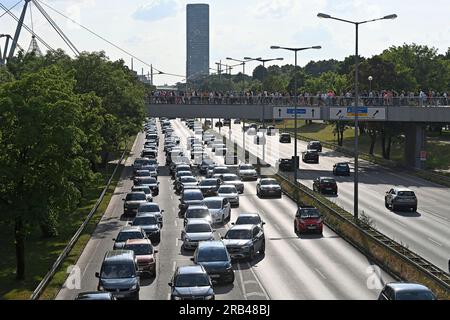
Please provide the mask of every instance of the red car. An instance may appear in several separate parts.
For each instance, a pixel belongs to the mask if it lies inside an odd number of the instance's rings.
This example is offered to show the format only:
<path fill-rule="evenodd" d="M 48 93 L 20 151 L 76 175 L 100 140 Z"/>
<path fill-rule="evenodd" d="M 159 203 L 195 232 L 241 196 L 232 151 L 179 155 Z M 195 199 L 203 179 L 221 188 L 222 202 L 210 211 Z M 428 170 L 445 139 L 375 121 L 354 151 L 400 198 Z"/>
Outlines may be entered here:
<path fill-rule="evenodd" d="M 322 217 L 317 208 L 313 207 L 309 207 L 305 206 L 306 207 L 299 207 L 296 214 L 294 222 L 294 231 L 296 234 L 310 232 L 322 234 L 323 230 L 323 221 Z"/>
<path fill-rule="evenodd" d="M 136 257 L 137 263 L 139 270 L 142 274 L 146 273 L 150 276 L 156 276 L 156 258 L 155 254 L 159 251 L 154 249 L 149 239 L 133 239 L 126 241 L 124 249 L 134 251 Z"/>

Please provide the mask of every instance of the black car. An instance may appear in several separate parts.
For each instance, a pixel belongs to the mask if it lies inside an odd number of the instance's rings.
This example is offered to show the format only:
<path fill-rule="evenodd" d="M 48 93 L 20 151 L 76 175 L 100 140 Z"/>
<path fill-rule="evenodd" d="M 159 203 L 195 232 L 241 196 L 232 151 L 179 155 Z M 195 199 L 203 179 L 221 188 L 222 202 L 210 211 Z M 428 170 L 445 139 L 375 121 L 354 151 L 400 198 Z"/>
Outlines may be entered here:
<path fill-rule="evenodd" d="M 337 176 L 337 175 L 350 176 L 350 168 L 348 163 L 343 162 L 341 163 L 336 163 L 333 167 L 333 174 Z"/>
<path fill-rule="evenodd" d="M 144 149 L 141 153 L 141 157 L 143 157 L 151 159 L 156 159 L 158 155 L 158 154 L 157 150 L 153 149 Z"/>
<path fill-rule="evenodd" d="M 307 146 L 307 149 L 312 150 L 316 150 L 318 152 L 322 152 L 322 146 L 320 142 L 318 141 L 310 141 Z"/>
<path fill-rule="evenodd" d="M 235 278 L 234 272 L 232 268 L 231 259 L 226 247 L 222 241 L 203 241 L 199 243 L 199 244 L 194 254 L 194 257 L 190 259 L 196 264 L 203 266 L 207 272 L 213 282 L 233 283 Z"/>
<path fill-rule="evenodd" d="M 203 266 L 199 265 L 194 266 L 183 266 L 177 268 L 171 280 L 168 284 L 171 288 L 171 300 L 215 300 L 215 295 L 210 277 Z"/>
<path fill-rule="evenodd" d="M 273 196 L 281 198 L 282 196 L 282 189 L 280 185 L 276 179 L 270 178 L 263 178 L 258 181 L 256 188 L 258 198 L 259 197 L 269 196 Z"/>
<path fill-rule="evenodd" d="M 138 268 L 134 252 L 130 250 L 116 250 L 112 251 L 108 251 L 105 255 L 100 272 L 96 272 L 95 275 L 99 280 L 97 289 L 100 291 L 105 291 L 110 292 L 117 298 L 129 298 L 139 300 L 140 282 L 140 278 L 138 275 Z"/>
<path fill-rule="evenodd" d="M 216 127 L 220 128 L 223 127 L 223 123 L 219 121 L 220 122 L 216 122 L 215 124 L 215 128 Z"/>
<path fill-rule="evenodd" d="M 315 150 L 308 150 L 305 152 L 303 152 L 302 157 L 302 161 L 306 163 L 319 163 L 319 153 Z"/>
<path fill-rule="evenodd" d="M 151 240 L 152 244 L 159 244 L 161 239 L 160 225 L 158 217 L 154 214 L 150 213 L 142 213 L 137 216 L 134 219 L 131 223 L 132 226 L 140 226 L 144 231 L 147 237 L 147 238 Z"/>
<path fill-rule="evenodd" d="M 183 216 L 185 212 L 189 205 L 198 205 L 203 204 L 204 197 L 202 193 L 203 192 L 198 189 L 186 189 L 188 190 L 184 190 L 180 199 L 179 210 L 180 208 L 180 215 Z"/>
<path fill-rule="evenodd" d="M 148 186 L 152 192 L 153 197 L 154 196 L 157 196 L 159 193 L 159 182 L 153 177 L 143 177 L 139 178 L 135 178 L 134 183 L 135 186 Z"/>
<path fill-rule="evenodd" d="M 123 249 L 124 246 L 126 241 L 132 239 L 143 239 L 147 238 L 145 231 L 140 227 L 138 226 L 124 226 L 119 232 L 117 236 L 118 237 L 111 239 L 114 241 L 113 250 L 122 249 Z"/>
<path fill-rule="evenodd" d="M 317 177 L 313 182 L 313 190 L 322 193 L 330 193 L 336 195 L 337 195 L 338 191 L 338 189 L 337 184 L 335 179 L 327 177 Z"/>
<path fill-rule="evenodd" d="M 229 119 L 224 119 L 223 124 L 225 126 L 229 126 L 231 124 L 231 120 Z"/>
<path fill-rule="evenodd" d="M 199 188 L 205 197 L 212 196 L 217 196 L 217 191 L 220 186 L 220 179 L 210 178 L 206 178 L 199 183 Z"/>
<path fill-rule="evenodd" d="M 281 133 L 283 134 L 280 134 L 279 138 L 279 142 L 282 143 L 291 143 L 291 138 L 290 134 L 286 133 Z"/>
<path fill-rule="evenodd" d="M 279 159 L 278 162 L 278 167 L 280 171 L 294 171 L 295 166 L 294 165 L 294 160 L 291 158 L 286 158 L 282 159 Z"/>
<path fill-rule="evenodd" d="M 246 224 L 248 225 L 235 225 L 228 230 L 223 239 L 223 241 L 226 246 L 231 258 L 236 259 L 246 259 L 253 261 L 256 256 L 257 251 L 258 252 L 263 255 L 265 254 L 265 238 L 263 229 L 256 225 Z"/>
<path fill-rule="evenodd" d="M 200 174 L 206 175 L 208 169 L 210 165 L 216 164 L 211 160 L 209 159 L 203 159 L 201 163 L 198 166 L 198 167 Z"/>
<path fill-rule="evenodd" d="M 117 300 L 111 292 L 99 291 L 95 291 L 91 292 L 85 292 L 79 293 L 75 299 L 76 300 L 87 300 L 96 301 L 105 300 L 103 301 Z"/>

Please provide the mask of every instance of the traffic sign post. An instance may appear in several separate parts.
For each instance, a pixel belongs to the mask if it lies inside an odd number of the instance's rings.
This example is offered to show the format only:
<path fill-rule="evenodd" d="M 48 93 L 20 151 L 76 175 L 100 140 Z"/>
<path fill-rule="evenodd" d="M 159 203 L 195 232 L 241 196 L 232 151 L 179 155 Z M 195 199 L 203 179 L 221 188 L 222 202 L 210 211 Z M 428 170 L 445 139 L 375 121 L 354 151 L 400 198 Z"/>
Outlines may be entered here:
<path fill-rule="evenodd" d="M 318 120 L 321 118 L 320 107 L 296 107 L 298 108 L 292 107 L 273 107 L 273 117 L 276 119 L 295 119 L 295 113 L 297 113 L 297 119 L 310 120 Z"/>

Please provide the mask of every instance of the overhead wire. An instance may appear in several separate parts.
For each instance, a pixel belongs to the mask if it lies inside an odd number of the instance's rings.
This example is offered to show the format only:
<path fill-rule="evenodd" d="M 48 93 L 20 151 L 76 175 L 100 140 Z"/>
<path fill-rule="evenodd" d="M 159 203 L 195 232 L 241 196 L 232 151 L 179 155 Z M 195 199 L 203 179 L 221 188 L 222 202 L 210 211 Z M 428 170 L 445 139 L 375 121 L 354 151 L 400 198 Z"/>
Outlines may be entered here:
<path fill-rule="evenodd" d="M 1 18 L 6 14 L 12 10 L 19 4 L 24 0 L 19 0 L 17 3 L 10 8 L 0 15 L 0 19 Z"/>

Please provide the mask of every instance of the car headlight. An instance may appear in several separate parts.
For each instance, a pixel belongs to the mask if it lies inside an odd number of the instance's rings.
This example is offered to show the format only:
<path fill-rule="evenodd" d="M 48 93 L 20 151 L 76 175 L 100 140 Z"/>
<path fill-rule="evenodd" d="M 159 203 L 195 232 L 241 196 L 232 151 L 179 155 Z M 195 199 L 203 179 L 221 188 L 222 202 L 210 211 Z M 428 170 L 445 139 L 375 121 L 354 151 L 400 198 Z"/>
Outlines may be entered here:
<path fill-rule="evenodd" d="M 205 300 L 211 300 L 215 297 L 213 295 L 209 295 L 205 297 Z"/>
<path fill-rule="evenodd" d="M 100 285 L 99 287 L 98 285 L 98 291 L 104 291 L 104 287 Z"/>
<path fill-rule="evenodd" d="M 134 284 L 131 288 L 131 290 L 136 290 L 137 288 L 137 284 Z"/>

